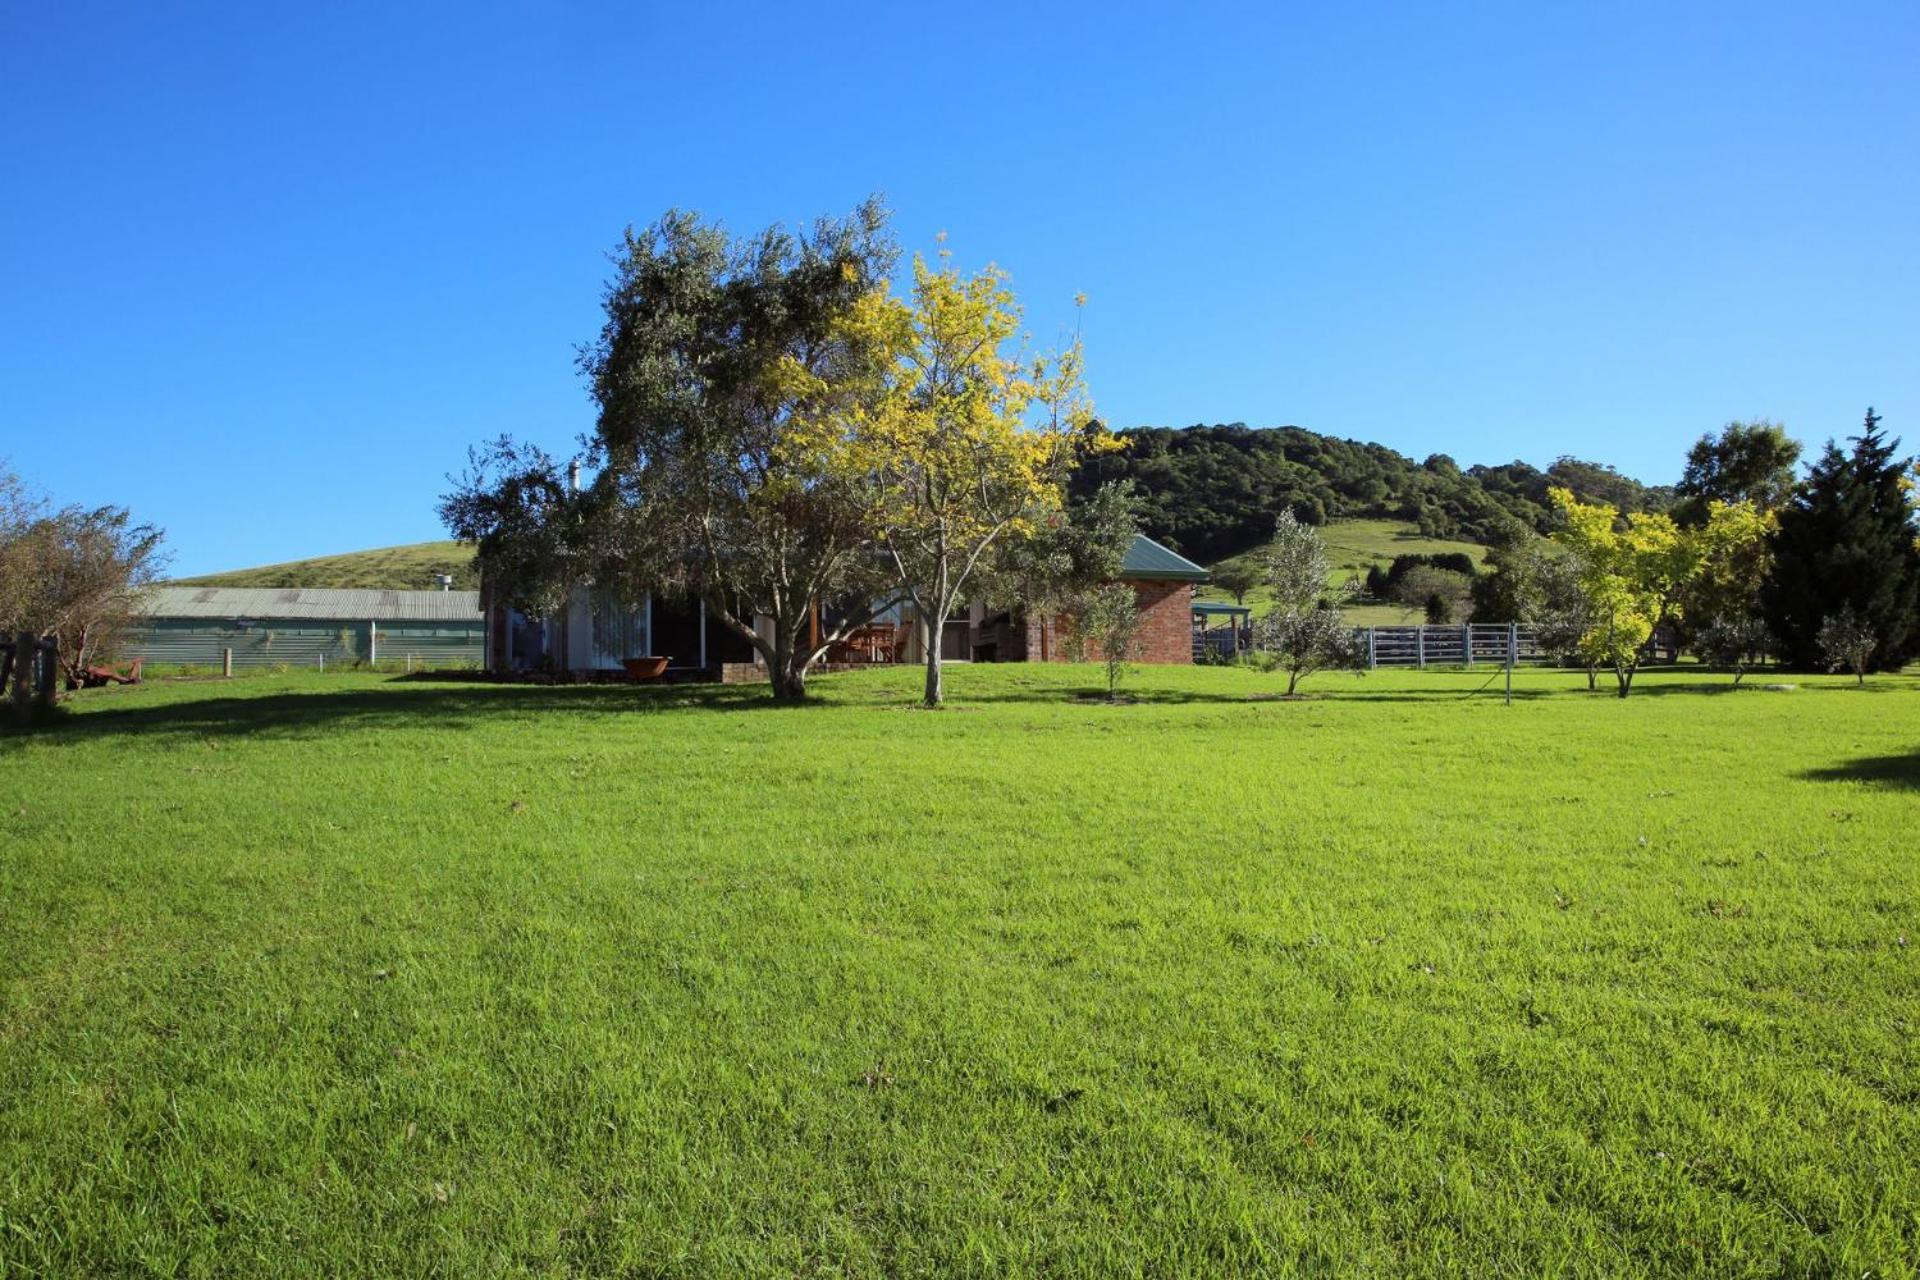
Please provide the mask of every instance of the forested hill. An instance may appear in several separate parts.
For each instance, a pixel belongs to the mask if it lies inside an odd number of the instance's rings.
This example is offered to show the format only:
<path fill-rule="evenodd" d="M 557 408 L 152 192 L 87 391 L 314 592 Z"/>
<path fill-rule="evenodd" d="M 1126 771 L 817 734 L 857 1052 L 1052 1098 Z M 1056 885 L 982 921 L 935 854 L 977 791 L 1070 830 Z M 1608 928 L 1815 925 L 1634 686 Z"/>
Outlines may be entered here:
<path fill-rule="evenodd" d="M 1659 509 L 1672 502 L 1672 489 L 1644 485 L 1604 465 L 1563 457 L 1544 470 L 1522 462 L 1462 468 L 1442 453 L 1420 462 L 1380 445 L 1340 439 L 1292 426 L 1262 429 L 1235 424 L 1133 428 L 1116 432 L 1126 447 L 1080 469 L 1074 489 L 1084 493 L 1106 480 L 1131 479 L 1143 500 L 1143 524 L 1149 535 L 1206 564 L 1237 554 L 1267 540 L 1278 512 L 1288 507 L 1311 524 L 1339 518 L 1384 517 L 1417 522 L 1425 536 L 1487 542 L 1510 520 L 1541 531 L 1548 525 L 1548 487 L 1565 486 L 1587 501 L 1606 501 L 1626 510 Z"/>

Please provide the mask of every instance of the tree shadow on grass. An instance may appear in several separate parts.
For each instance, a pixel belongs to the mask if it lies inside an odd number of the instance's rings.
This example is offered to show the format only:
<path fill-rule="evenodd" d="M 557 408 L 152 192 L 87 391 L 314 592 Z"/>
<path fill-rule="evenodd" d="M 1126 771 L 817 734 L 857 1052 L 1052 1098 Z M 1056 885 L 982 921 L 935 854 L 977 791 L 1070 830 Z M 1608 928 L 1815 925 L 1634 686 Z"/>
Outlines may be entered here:
<path fill-rule="evenodd" d="M 1118 701 L 1110 701 L 1105 685 L 1036 684 L 1030 687 L 1003 688 L 986 691 L 963 690 L 950 695 L 948 705 L 956 707 L 996 704 L 1023 704 L 1069 706 L 1129 705 L 1150 706 L 1168 706 L 1202 704 L 1229 705 L 1273 700 L 1270 694 L 1154 688 L 1124 682 L 1117 691 Z"/>
<path fill-rule="evenodd" d="M 1808 780 L 1838 782 L 1855 782 L 1884 788 L 1904 790 L 1920 790 L 1920 749 L 1904 754 L 1864 757 L 1823 768 L 1805 771 L 1800 775 Z"/>
<path fill-rule="evenodd" d="M 119 693 L 81 695 L 95 705 L 71 706 L 25 733 L 6 734 L 0 742 L 31 740 L 48 744 L 127 735 L 299 737 L 330 730 L 417 727 L 458 730 L 489 720 L 557 712 L 598 717 L 662 714 L 685 709 L 804 711 L 821 703 L 775 704 L 764 685 L 561 685 L 420 683 L 397 677 L 375 687 L 216 696 L 155 703 L 128 699 L 127 705 L 96 705 Z"/>
<path fill-rule="evenodd" d="M 1734 685 L 1730 676 L 1717 682 L 1710 675 L 1699 678 L 1670 676 L 1666 678 L 1644 679 L 1650 672 L 1643 672 L 1632 688 L 1632 698 L 1695 695 L 1834 693 L 1866 696 L 1915 692 L 1914 681 L 1891 675 L 1881 677 L 1869 676 L 1866 684 L 1856 684 L 1850 677 L 1845 682 L 1803 672 L 1770 671 L 1763 673 L 1749 673 L 1740 685 Z M 1615 690 L 1610 677 L 1603 677 L 1600 690 L 1611 693 Z"/>

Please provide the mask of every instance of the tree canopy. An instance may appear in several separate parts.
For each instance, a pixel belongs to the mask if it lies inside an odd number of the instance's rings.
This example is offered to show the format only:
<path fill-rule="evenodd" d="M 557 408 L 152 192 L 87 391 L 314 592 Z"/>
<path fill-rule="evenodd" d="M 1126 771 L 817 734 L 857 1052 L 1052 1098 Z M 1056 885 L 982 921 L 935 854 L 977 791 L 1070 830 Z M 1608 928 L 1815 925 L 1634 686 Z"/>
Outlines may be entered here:
<path fill-rule="evenodd" d="M 1877 415 L 1869 408 L 1861 434 L 1850 438 L 1850 452 L 1829 440 L 1802 486 L 1781 510 L 1771 543 L 1772 561 L 1761 595 L 1765 617 L 1785 656 L 1796 665 L 1815 668 L 1826 660 L 1818 636 L 1825 621 L 1847 608 L 1877 640 L 1869 661 L 1872 669 L 1897 667 L 1912 654 L 1920 615 L 1920 550 L 1913 497 L 1912 460 L 1899 456 L 1899 439 L 1887 439 Z"/>
<path fill-rule="evenodd" d="M 585 580 L 629 604 L 648 591 L 694 598 L 762 654 L 777 698 L 801 698 L 808 670 L 834 641 L 880 608 L 888 576 L 871 542 L 881 495 L 852 435 L 863 397 L 881 393 L 877 371 L 891 355 L 854 323 L 857 307 L 882 291 L 896 257 L 883 207 L 871 200 L 845 219 L 825 219 L 799 234 L 779 227 L 741 238 L 680 210 L 623 240 L 603 302 L 606 321 L 580 361 L 599 411 L 586 459 L 598 472 L 588 493 L 573 495 L 544 453 L 496 447 L 442 505 L 455 535 L 477 542 L 483 574 L 536 611 L 547 611 Z M 821 604 L 856 602 L 817 642 L 808 625 Z M 769 631 L 755 629 L 756 615 L 771 620 Z"/>
<path fill-rule="evenodd" d="M 912 603 L 923 630 L 926 705 L 942 702 L 941 637 L 948 616 L 972 586 L 985 578 L 996 544 L 1027 537 L 1064 506 L 1066 480 L 1081 456 L 1098 451 L 1102 434 L 1085 396 L 1079 342 L 1054 355 L 1031 355 L 1016 341 L 1022 314 L 1004 273 L 990 267 L 969 276 L 954 267 L 944 251 L 937 266 L 915 256 L 911 295 L 899 300 L 879 291 L 864 298 L 852 330 L 887 358 L 874 394 L 854 406 L 854 468 L 874 480 L 880 500 L 871 520 L 899 587 Z"/>
<path fill-rule="evenodd" d="M 1714 500 L 1730 503 L 1747 502 L 1763 513 L 1774 511 L 1788 500 L 1796 484 L 1795 468 L 1802 448 L 1780 425 L 1764 420 L 1750 422 L 1731 421 L 1717 434 L 1703 435 L 1689 450 L 1682 478 L 1675 490 L 1680 499 L 1675 514 L 1684 523 L 1695 523 L 1704 518 L 1706 502 Z"/>
<path fill-rule="evenodd" d="M 1567 525 L 1552 536 L 1573 558 L 1588 617 L 1575 649 L 1590 667 L 1605 666 L 1615 670 L 1620 698 L 1626 698 L 1654 630 L 1683 616 L 1682 600 L 1710 564 L 1738 562 L 1764 534 L 1764 525 L 1750 504 L 1711 501 L 1705 525 L 1685 529 L 1664 513 L 1634 513 L 1625 517 L 1605 503 L 1583 503 L 1567 490 L 1555 489 L 1551 495 L 1564 514 Z"/>

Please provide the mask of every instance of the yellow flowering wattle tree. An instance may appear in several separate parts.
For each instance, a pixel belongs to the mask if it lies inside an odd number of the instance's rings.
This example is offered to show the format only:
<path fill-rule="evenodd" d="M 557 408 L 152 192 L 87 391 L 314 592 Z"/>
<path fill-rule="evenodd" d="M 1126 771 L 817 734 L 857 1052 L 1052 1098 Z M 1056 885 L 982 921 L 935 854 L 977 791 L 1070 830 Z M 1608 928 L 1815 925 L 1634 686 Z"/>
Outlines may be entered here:
<path fill-rule="evenodd" d="M 1573 553 L 1587 607 L 1588 624 L 1577 645 L 1578 655 L 1591 666 L 1609 666 L 1615 671 L 1619 697 L 1627 698 L 1647 643 L 1656 629 L 1681 617 L 1683 597 L 1711 577 L 1739 578 L 1739 568 L 1751 562 L 1769 526 L 1750 503 L 1711 502 L 1705 524 L 1685 529 L 1664 513 L 1633 513 L 1623 522 L 1612 505 L 1582 503 L 1568 489 L 1554 488 L 1549 495 L 1568 522 L 1552 538 Z"/>
<path fill-rule="evenodd" d="M 980 576 L 995 545 L 1026 536 L 1063 505 L 1065 480 L 1079 457 L 1105 447 L 1082 382 L 1082 353 L 1077 339 L 1058 354 L 1033 355 L 1017 339 L 1022 314 L 1004 273 L 992 267 L 968 276 L 952 266 L 944 250 L 937 268 L 916 255 L 910 298 L 876 292 L 863 301 L 853 322 L 860 339 L 890 350 L 881 394 L 857 397 L 850 461 L 874 481 L 879 497 L 875 519 L 879 542 L 918 618 L 925 657 L 924 703 L 937 707 L 943 699 L 941 640 L 948 617 Z"/>

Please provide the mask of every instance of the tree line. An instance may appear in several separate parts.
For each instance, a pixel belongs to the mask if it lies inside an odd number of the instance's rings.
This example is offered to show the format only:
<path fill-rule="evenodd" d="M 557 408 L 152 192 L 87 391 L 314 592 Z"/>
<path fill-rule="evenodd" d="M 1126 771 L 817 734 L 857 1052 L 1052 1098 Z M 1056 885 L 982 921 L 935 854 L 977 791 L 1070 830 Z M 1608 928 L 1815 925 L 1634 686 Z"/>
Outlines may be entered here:
<path fill-rule="evenodd" d="M 1424 536 L 1489 542 L 1513 525 L 1545 533 L 1556 520 L 1550 490 L 1562 487 L 1587 501 L 1605 502 L 1625 512 L 1665 509 L 1677 496 L 1671 487 L 1644 485 L 1606 465 L 1564 456 L 1543 470 L 1522 462 L 1462 468 L 1449 456 L 1436 453 L 1419 462 L 1382 445 L 1335 438 L 1294 426 L 1258 429 L 1238 424 L 1180 428 L 1142 427 L 1114 432 L 1120 447 L 1088 462 L 1071 480 L 1076 493 L 1089 493 L 1103 484 L 1125 481 L 1138 493 L 1143 531 L 1190 557 L 1210 564 L 1267 544 L 1282 510 L 1309 526 L 1347 518 L 1393 518 L 1416 522 Z"/>
<path fill-rule="evenodd" d="M 1914 467 L 1869 408 L 1860 432 L 1842 444 L 1830 439 L 1804 477 L 1797 470 L 1801 447 L 1773 422 L 1733 423 L 1693 445 L 1673 503 L 1667 510 L 1623 512 L 1611 504 L 1585 502 L 1564 488 L 1552 492 L 1561 520 L 1546 540 L 1518 527 L 1501 531 L 1472 590 L 1473 616 L 1486 622 L 1518 621 L 1541 629 L 1544 642 L 1595 670 L 1611 669 L 1624 698 L 1656 634 L 1740 675 L 1749 663 L 1770 654 L 1795 667 L 1852 671 L 1896 670 L 1911 658 L 1920 639 L 1920 523 L 1914 501 Z"/>

